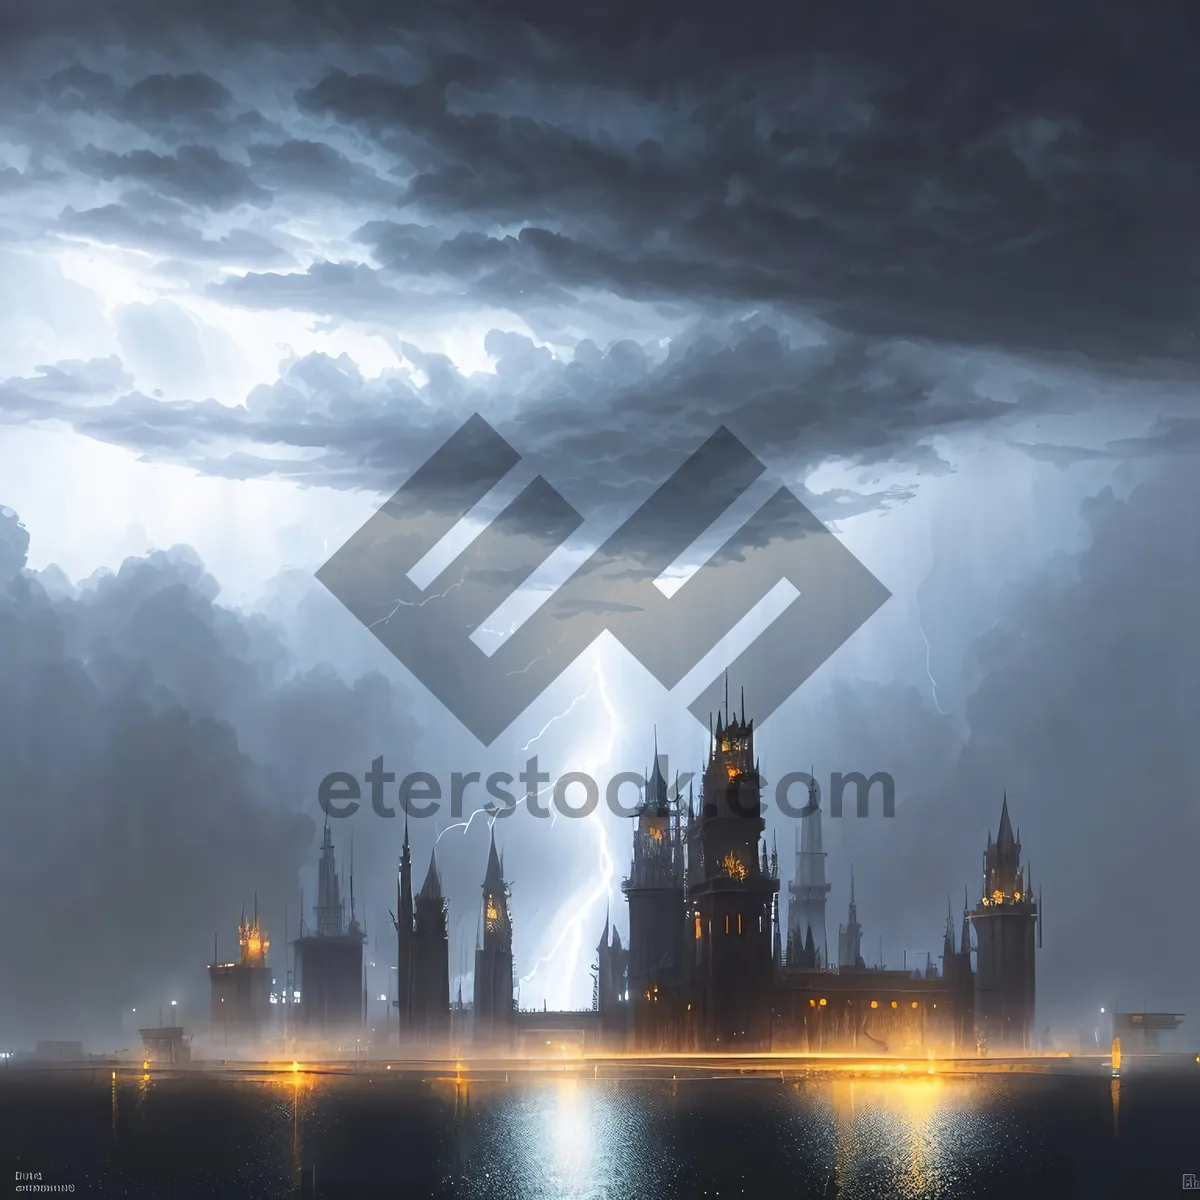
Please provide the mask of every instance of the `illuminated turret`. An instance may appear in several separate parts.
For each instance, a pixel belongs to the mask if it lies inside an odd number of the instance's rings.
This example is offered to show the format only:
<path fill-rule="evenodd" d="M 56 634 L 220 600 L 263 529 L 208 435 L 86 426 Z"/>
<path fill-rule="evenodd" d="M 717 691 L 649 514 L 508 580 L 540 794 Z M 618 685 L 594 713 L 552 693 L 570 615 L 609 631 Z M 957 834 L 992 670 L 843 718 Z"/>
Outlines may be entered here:
<path fill-rule="evenodd" d="M 244 907 L 238 928 L 239 948 L 239 960 L 241 965 L 246 966 L 265 967 L 269 942 L 263 936 L 258 915 L 257 892 L 255 892 L 253 922 L 246 922 Z"/>
<path fill-rule="evenodd" d="M 476 1039 L 505 1041 L 511 1038 L 514 1019 L 512 934 L 508 903 L 509 891 L 492 831 L 488 862 L 482 887 L 481 937 L 476 950 L 474 985 L 474 1035 Z"/>
<path fill-rule="evenodd" d="M 272 1003 L 278 999 L 271 994 L 271 980 L 267 962 L 269 943 L 264 935 L 259 918 L 256 891 L 252 918 L 247 920 L 244 904 L 237 928 L 239 952 L 237 962 L 218 962 L 214 937 L 214 961 L 209 965 L 211 1034 L 214 1043 L 223 1046 L 243 1042 L 265 1031 L 269 1023 Z"/>
<path fill-rule="evenodd" d="M 744 717 L 737 718 L 727 712 L 717 723 L 704 776 L 700 817 L 689 825 L 687 837 L 688 921 L 693 930 L 690 974 L 698 986 L 697 1026 L 702 1048 L 724 1050 L 769 1048 L 771 1040 L 771 1011 L 773 980 L 773 920 L 779 884 L 773 862 L 759 851 L 765 823 L 761 806 L 761 781 L 754 750 L 754 725 Z"/>

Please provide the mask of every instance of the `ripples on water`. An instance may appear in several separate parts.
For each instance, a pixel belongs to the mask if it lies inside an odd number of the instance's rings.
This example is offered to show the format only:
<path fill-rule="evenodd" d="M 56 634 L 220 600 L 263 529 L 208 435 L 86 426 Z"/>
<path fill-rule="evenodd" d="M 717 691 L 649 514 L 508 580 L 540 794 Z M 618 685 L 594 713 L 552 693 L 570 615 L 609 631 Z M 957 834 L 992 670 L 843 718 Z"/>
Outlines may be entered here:
<path fill-rule="evenodd" d="M 273 1197 L 314 1194 L 321 1198 L 379 1195 L 512 1198 L 516 1200 L 593 1200 L 714 1196 L 821 1197 L 833 1174 L 845 1200 L 861 1197 L 972 1197 L 984 1195 L 1149 1195 L 1159 1180 L 1177 1191 L 1182 1172 L 1200 1169 L 1198 1088 L 1151 1080 L 1122 1090 L 1120 1138 L 1116 1136 L 1109 1083 L 1101 1079 L 1016 1076 L 829 1079 L 602 1080 L 568 1075 L 512 1083 L 413 1082 L 383 1073 L 346 1078 L 300 1074 L 264 1079 L 177 1078 L 85 1072 L 77 1077 L 29 1076 L 0 1081 L 0 1162 L 70 1183 L 83 1195 Z"/>

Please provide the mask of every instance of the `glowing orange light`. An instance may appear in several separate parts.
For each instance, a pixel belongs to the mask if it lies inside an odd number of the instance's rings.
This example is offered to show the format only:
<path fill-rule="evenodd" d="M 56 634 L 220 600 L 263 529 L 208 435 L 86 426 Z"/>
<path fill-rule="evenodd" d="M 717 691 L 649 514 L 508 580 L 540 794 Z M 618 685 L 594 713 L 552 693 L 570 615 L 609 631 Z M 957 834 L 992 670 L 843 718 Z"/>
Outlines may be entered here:
<path fill-rule="evenodd" d="M 825 998 L 821 998 L 819 1001 L 819 1005 L 822 1007 L 826 1006 L 827 1002 Z"/>
<path fill-rule="evenodd" d="M 731 850 L 725 857 L 722 863 L 723 872 L 728 877 L 740 881 L 745 880 L 747 873 L 746 867 Z"/>
<path fill-rule="evenodd" d="M 872 1000 L 870 1003 L 870 1007 L 873 1009 L 878 1009 L 878 1001 Z"/>

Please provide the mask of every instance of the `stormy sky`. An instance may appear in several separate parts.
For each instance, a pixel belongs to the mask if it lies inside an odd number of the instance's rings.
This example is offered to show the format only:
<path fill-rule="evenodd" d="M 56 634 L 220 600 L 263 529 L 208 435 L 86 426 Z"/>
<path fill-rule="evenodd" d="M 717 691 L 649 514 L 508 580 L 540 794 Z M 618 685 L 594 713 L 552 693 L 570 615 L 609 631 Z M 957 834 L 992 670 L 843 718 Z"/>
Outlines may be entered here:
<path fill-rule="evenodd" d="M 1200 1014 L 1190 867 L 1200 840 L 1196 613 L 1200 582 L 1196 201 L 1200 188 L 1196 14 L 1186 5 L 1040 4 L 645 5 L 262 3 L 45 0 L 8 6 L 0 22 L 0 505 L 0 950 L 0 1041 L 86 1035 L 109 1047 L 128 1011 L 176 999 L 199 1014 L 213 937 L 229 951 L 239 910 L 258 891 L 276 962 L 315 886 L 318 781 L 331 770 L 362 774 L 379 754 L 395 772 L 517 771 L 535 750 L 549 772 L 643 770 L 657 736 L 673 767 L 698 770 L 706 736 L 678 690 L 669 693 L 606 636 L 485 749 L 316 582 L 314 572 L 471 413 L 481 413 L 584 519 L 570 547 L 595 547 L 721 424 L 820 516 L 892 596 L 760 730 L 763 772 L 889 771 L 897 781 L 897 817 L 828 821 L 831 937 L 844 916 L 851 860 L 870 960 L 938 953 L 947 900 L 979 892 L 980 855 L 1005 790 L 1045 904 L 1039 1021 L 1074 1028 L 1113 1002 Z M 610 900 L 619 927 L 630 831 L 616 819 L 540 821 L 521 812 L 497 828 L 512 885 L 522 1005 L 589 1003 L 588 963 Z M 367 921 L 374 997 L 386 990 L 399 823 L 363 809 L 333 831 Z M 451 971 L 467 992 L 488 828 L 441 816 L 412 827 L 420 876 L 435 840 L 451 904 Z M 787 882 L 795 824 L 771 815 Z"/>

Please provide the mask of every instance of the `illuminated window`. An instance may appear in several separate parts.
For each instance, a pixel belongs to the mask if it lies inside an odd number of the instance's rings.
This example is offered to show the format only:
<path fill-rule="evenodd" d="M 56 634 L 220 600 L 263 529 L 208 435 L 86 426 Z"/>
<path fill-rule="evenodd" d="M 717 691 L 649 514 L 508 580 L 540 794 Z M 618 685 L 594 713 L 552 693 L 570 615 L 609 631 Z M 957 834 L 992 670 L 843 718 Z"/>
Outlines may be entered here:
<path fill-rule="evenodd" d="M 742 933 L 742 914 L 738 913 L 738 934 L 741 935 Z"/>
<path fill-rule="evenodd" d="M 725 919 L 725 932 L 728 936 L 729 930 L 729 916 L 730 915 L 726 914 Z"/>
<path fill-rule="evenodd" d="M 745 880 L 747 873 L 746 867 L 731 850 L 722 861 L 722 871 L 728 877 L 740 881 Z"/>
<path fill-rule="evenodd" d="M 701 918 L 699 914 L 696 914 L 695 919 L 695 937 L 697 941 L 701 938 Z"/>

